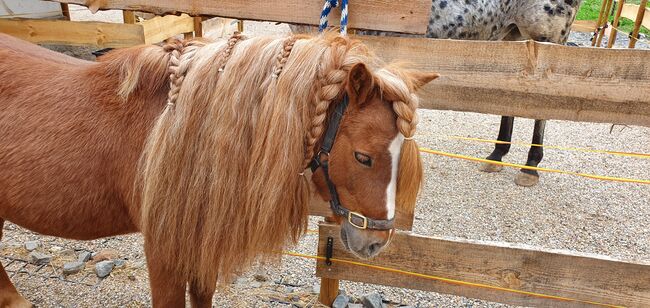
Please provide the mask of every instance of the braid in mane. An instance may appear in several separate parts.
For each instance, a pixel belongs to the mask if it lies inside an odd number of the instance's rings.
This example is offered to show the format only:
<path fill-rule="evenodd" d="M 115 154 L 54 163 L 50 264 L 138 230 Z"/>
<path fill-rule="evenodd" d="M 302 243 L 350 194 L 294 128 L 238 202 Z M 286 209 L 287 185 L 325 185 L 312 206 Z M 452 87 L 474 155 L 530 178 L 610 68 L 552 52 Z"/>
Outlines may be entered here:
<path fill-rule="evenodd" d="M 394 72 L 390 68 L 379 70 L 376 74 L 379 86 L 387 99 L 393 102 L 393 109 L 397 116 L 396 125 L 400 133 L 404 136 L 405 140 L 402 146 L 400 154 L 397 183 L 397 192 L 396 201 L 399 206 L 408 211 L 413 211 L 415 207 L 415 203 L 420 189 L 423 177 L 422 164 L 417 143 L 413 139 L 419 119 L 417 112 L 419 101 L 417 96 L 413 92 L 413 85 L 407 84 L 408 80 L 398 72 Z"/>
<path fill-rule="evenodd" d="M 227 61 L 231 54 L 234 47 L 237 43 L 238 42 L 243 39 L 243 37 L 240 32 L 235 32 L 228 40 L 226 47 L 223 52 L 222 59 L 222 63 L 219 69 L 219 72 L 223 72 L 225 66 Z"/>
<path fill-rule="evenodd" d="M 175 40 L 166 44 L 163 48 L 165 51 L 170 53 L 169 63 L 170 83 L 170 89 L 168 93 L 167 108 L 172 108 L 175 104 L 187 71 L 197 50 L 205 44 L 197 41 L 183 41 Z"/>
<path fill-rule="evenodd" d="M 311 114 L 311 122 L 307 124 L 308 128 L 307 135 L 305 141 L 305 154 L 303 166 L 307 167 L 314 155 L 316 144 L 322 135 L 325 129 L 325 122 L 329 108 L 332 103 L 344 90 L 344 82 L 352 65 L 362 62 L 366 51 L 357 52 L 353 55 L 349 55 L 350 50 L 360 46 L 346 37 L 337 37 L 332 40 L 331 45 L 323 54 L 320 68 L 318 72 L 318 80 L 320 84 L 320 90 L 318 93 L 318 100 L 313 107 Z"/>

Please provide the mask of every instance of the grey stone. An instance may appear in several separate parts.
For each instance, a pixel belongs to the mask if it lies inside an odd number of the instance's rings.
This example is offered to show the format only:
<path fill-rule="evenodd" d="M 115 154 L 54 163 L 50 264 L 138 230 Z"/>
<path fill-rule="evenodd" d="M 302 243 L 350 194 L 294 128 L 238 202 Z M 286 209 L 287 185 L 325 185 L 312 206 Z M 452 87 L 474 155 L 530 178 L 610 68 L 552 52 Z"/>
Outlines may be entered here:
<path fill-rule="evenodd" d="M 247 284 L 248 283 L 248 279 L 245 277 L 238 277 L 235 281 L 234 283 L 237 285 L 238 285 L 242 286 Z"/>
<path fill-rule="evenodd" d="M 362 304 L 354 303 L 349 303 L 347 307 L 350 308 L 363 308 L 363 305 Z"/>
<path fill-rule="evenodd" d="M 104 278 L 108 276 L 110 274 L 114 267 L 114 262 L 112 261 L 101 261 L 95 265 L 95 271 L 96 275 L 100 278 Z"/>
<path fill-rule="evenodd" d="M 260 288 L 262 285 L 263 284 L 257 281 L 254 281 L 250 283 L 250 287 L 253 288 Z"/>
<path fill-rule="evenodd" d="M 25 249 L 31 252 L 32 251 L 36 250 L 40 245 L 40 242 L 38 241 L 28 241 L 24 243 Z"/>
<path fill-rule="evenodd" d="M 74 257 L 75 255 L 75 254 L 74 250 L 70 249 L 64 249 L 59 252 L 59 255 L 66 257 Z"/>
<path fill-rule="evenodd" d="M 374 293 L 368 294 L 362 297 L 362 302 L 364 307 L 369 308 L 383 308 L 383 304 L 381 295 L 379 293 L 375 292 Z"/>
<path fill-rule="evenodd" d="M 32 264 L 41 265 L 48 264 L 51 260 L 52 257 L 49 255 L 34 251 L 29 254 L 29 258 Z"/>
<path fill-rule="evenodd" d="M 121 268 L 125 266 L 126 264 L 126 260 L 122 259 L 116 259 L 118 260 L 113 260 L 114 266 L 116 268 Z"/>
<path fill-rule="evenodd" d="M 86 262 L 90 260 L 92 256 L 93 255 L 89 252 L 87 251 L 83 251 L 79 253 L 78 257 L 78 261 L 81 262 Z"/>
<path fill-rule="evenodd" d="M 320 289 L 321 287 L 320 283 L 317 283 L 312 286 L 312 293 L 314 294 L 318 294 L 320 293 Z"/>
<path fill-rule="evenodd" d="M 332 304 L 332 308 L 346 308 L 348 304 L 349 300 L 349 298 L 345 295 L 343 294 L 339 294 L 335 299 L 333 303 Z"/>
<path fill-rule="evenodd" d="M 52 253 L 58 253 L 63 250 L 63 247 L 59 246 L 54 246 L 50 247 L 49 251 Z"/>
<path fill-rule="evenodd" d="M 69 262 L 64 264 L 63 269 L 63 273 L 66 275 L 74 274 L 79 272 L 84 269 L 85 265 L 83 262 L 76 261 L 74 262 Z"/>

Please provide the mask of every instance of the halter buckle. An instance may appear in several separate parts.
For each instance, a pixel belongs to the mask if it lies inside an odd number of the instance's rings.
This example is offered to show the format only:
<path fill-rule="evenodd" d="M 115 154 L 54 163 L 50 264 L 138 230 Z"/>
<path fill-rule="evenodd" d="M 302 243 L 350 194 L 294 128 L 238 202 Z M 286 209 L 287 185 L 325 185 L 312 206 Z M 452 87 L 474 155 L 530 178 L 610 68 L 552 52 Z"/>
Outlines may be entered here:
<path fill-rule="evenodd" d="M 348 214 L 348 222 L 353 226 L 359 229 L 367 229 L 368 223 L 368 218 L 363 215 L 362 214 L 350 211 Z M 362 225 L 359 225 L 353 222 L 353 217 L 355 217 L 360 219 L 364 222 L 363 223 Z"/>

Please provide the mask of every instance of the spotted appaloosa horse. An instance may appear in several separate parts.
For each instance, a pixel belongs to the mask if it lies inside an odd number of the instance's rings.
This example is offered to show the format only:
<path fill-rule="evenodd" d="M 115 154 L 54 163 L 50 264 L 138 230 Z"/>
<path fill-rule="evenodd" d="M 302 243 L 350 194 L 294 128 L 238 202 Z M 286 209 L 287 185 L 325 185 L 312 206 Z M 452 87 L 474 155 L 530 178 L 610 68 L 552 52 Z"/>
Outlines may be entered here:
<path fill-rule="evenodd" d="M 432 0 L 431 12 L 426 37 L 444 39 L 483 40 L 501 40 L 512 41 L 530 39 L 538 41 L 564 44 L 568 37 L 570 29 L 582 0 Z M 515 179 L 516 184 L 523 186 L 535 186 L 539 180 L 538 171 L 522 169 Z M 512 136 L 514 117 L 508 116 L 502 116 L 498 137 L 498 140 L 510 142 Z M 543 156 L 543 148 L 539 146 L 530 147 L 526 166 L 538 166 Z M 545 120 L 535 120 L 532 143 L 542 145 L 544 136 Z M 486 158 L 499 162 L 510 150 L 510 144 L 496 144 L 494 151 Z M 400 34 L 376 31 L 357 31 L 356 34 L 387 36 L 405 36 Z M 502 166 L 485 163 L 479 169 L 486 172 L 497 172 L 501 170 Z"/>

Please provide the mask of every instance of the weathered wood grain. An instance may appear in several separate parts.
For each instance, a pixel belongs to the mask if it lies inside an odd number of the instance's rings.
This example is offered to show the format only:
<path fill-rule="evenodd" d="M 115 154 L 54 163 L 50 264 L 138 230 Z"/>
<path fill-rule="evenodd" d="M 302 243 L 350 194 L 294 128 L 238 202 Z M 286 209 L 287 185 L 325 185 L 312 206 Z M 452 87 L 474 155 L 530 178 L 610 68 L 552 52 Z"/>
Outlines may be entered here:
<path fill-rule="evenodd" d="M 170 13 L 183 12 L 193 16 L 200 15 L 206 15 L 242 19 L 271 21 L 317 25 L 324 1 L 318 0 L 273 0 L 269 1 L 235 0 L 186 1 L 168 0 L 55 0 L 59 2 L 83 5 L 95 10 L 100 9 L 121 9 L 150 12 L 160 15 Z M 350 28 L 379 30 L 409 33 L 425 33 L 428 21 L 431 4 L 430 0 L 405 0 L 397 1 L 375 0 L 350 1 L 348 24 Z M 340 10 L 334 9 L 330 15 L 330 25 L 337 25 L 340 18 Z"/>
<path fill-rule="evenodd" d="M 496 42 L 357 36 L 370 46 L 374 52 L 386 61 L 403 60 L 412 63 L 413 67 L 440 73 L 442 77 L 424 87 L 420 107 L 428 109 L 466 111 L 542 119 L 551 119 L 650 126 L 650 61 L 650 50 L 580 48 L 528 41 L 516 42 Z"/>
<path fill-rule="evenodd" d="M 182 33 L 189 33 L 194 31 L 195 27 L 193 18 L 185 14 L 178 16 L 171 15 L 163 16 L 157 16 L 149 20 L 137 23 L 143 27 L 145 42 L 147 44 L 152 44 L 160 42 Z"/>
<path fill-rule="evenodd" d="M 143 29 L 141 25 L 92 22 L 84 22 L 61 20 L 30 20 L 0 19 L 0 31 L 7 34 L 35 43 L 63 44 L 68 45 L 90 45 L 104 48 L 109 47 L 115 48 L 126 47 L 142 44 L 145 42 Z"/>
<path fill-rule="evenodd" d="M 601 303 L 634 307 L 646 307 L 650 300 L 650 264 L 617 261 L 607 257 L 553 250 L 545 250 L 522 245 L 421 236 L 398 231 L 388 248 L 373 260 L 359 260 L 346 251 L 339 241 L 339 227 L 322 224 L 320 228 L 318 255 L 324 256 L 327 236 L 336 238 L 332 257 L 464 281 Z M 593 306 L 585 303 L 565 301 L 438 281 L 336 262 L 328 267 L 323 260 L 317 262 L 317 276 L 333 279 L 348 280 L 452 294 L 511 304 L 527 306 L 570 307 Z"/>

